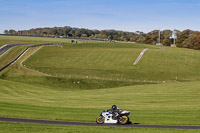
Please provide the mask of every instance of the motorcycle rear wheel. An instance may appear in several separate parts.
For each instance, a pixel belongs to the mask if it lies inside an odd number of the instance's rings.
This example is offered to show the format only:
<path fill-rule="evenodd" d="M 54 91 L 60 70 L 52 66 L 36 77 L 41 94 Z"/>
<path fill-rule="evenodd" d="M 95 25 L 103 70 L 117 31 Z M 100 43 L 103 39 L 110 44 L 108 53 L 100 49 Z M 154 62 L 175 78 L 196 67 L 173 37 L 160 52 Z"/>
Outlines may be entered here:
<path fill-rule="evenodd" d="M 97 116 L 96 123 L 99 124 L 103 124 L 105 120 L 105 117 L 101 116 L 99 116 L 98 118 Z"/>
<path fill-rule="evenodd" d="M 129 117 L 127 116 L 122 116 L 119 118 L 119 122 L 118 120 L 119 124 L 120 124 L 124 125 L 128 123 L 129 121 Z"/>

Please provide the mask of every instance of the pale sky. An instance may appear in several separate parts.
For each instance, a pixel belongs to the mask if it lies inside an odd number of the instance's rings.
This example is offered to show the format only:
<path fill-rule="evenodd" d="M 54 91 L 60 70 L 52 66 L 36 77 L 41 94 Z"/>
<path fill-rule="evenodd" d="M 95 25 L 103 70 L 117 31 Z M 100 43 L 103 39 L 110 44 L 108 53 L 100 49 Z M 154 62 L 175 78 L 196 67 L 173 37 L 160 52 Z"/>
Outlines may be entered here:
<path fill-rule="evenodd" d="M 107 29 L 111 29 L 127 31 L 133 32 L 138 31 L 148 32 L 158 28 L 162 30 L 167 29 L 175 29 L 182 30 L 187 29 L 196 30 L 200 30 L 200 0 L 0 0 L 0 34 L 6 29 L 22 30 L 40 27 L 52 27 L 56 26 L 59 27 L 68 26 L 80 28 L 98 29 L 99 30 Z"/>

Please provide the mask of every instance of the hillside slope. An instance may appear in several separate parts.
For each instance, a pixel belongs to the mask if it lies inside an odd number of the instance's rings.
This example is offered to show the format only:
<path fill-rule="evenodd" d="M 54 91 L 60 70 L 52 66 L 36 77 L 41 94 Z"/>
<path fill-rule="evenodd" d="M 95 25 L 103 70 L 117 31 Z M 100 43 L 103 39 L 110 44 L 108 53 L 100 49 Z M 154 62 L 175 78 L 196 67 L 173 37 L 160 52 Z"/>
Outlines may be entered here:
<path fill-rule="evenodd" d="M 0 92 L 0 112 L 1 116 L 28 118 L 48 119 L 57 120 L 82 121 L 86 121 L 95 122 L 96 118 L 103 109 L 110 108 L 111 105 L 116 104 L 122 109 L 130 110 L 131 112 L 130 118 L 134 123 L 149 124 L 195 125 L 199 125 L 200 123 L 199 119 L 200 113 L 200 99 L 199 97 L 200 93 L 199 89 L 200 85 L 198 82 L 193 82 L 173 83 L 150 85 L 143 85 L 124 87 L 104 89 L 94 90 L 65 91 L 54 88 L 50 86 L 38 86 L 30 84 L 14 82 L 6 80 L 0 80 L 1 87 Z"/>
<path fill-rule="evenodd" d="M 94 88 L 96 86 L 100 86 L 95 82 L 99 82 L 106 85 L 100 85 L 101 86 L 96 88 L 112 87 L 117 86 L 143 84 L 160 83 L 173 82 L 192 81 L 196 81 L 200 80 L 200 55 L 199 51 L 184 49 L 173 48 L 165 47 L 156 47 L 147 45 L 137 44 L 111 44 L 87 44 L 71 45 L 67 45 L 63 47 L 47 47 L 42 49 L 24 63 L 29 68 L 52 75 L 54 77 L 60 78 L 60 81 L 65 80 L 76 80 L 75 82 L 81 81 L 79 86 L 83 85 L 82 88 L 86 87 L 90 88 Z M 151 48 L 145 53 L 140 62 L 135 66 L 132 65 L 135 60 L 141 51 L 147 47 Z M 91 86 L 87 85 L 85 86 L 82 84 L 94 84 Z M 107 84 L 114 84 L 110 86 Z"/>

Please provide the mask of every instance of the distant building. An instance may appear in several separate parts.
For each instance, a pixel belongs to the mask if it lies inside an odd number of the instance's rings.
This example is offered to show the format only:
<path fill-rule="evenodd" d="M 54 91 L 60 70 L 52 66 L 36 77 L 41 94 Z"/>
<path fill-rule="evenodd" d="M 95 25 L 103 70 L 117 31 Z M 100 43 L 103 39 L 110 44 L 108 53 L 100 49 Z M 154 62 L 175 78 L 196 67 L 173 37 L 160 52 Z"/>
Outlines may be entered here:
<path fill-rule="evenodd" d="M 171 47 L 176 47 L 176 44 L 171 44 Z"/>
<path fill-rule="evenodd" d="M 176 47 L 176 43 L 177 35 L 177 30 L 174 29 L 174 30 L 171 37 L 169 38 L 173 39 L 173 44 L 171 44 L 171 47 Z"/>
<path fill-rule="evenodd" d="M 155 44 L 158 46 L 162 46 L 164 44 L 161 44 L 161 33 L 159 29 L 158 35 L 159 34 L 158 41 L 159 42 Z"/>
<path fill-rule="evenodd" d="M 160 43 L 156 43 L 157 46 L 162 46 L 164 44 Z"/>

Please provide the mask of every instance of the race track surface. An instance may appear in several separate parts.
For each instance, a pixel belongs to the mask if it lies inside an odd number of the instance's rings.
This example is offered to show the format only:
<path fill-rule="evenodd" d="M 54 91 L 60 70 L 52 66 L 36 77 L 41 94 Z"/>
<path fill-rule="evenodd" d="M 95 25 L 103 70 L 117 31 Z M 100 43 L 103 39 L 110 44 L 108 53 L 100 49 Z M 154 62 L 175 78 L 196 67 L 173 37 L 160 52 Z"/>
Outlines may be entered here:
<path fill-rule="evenodd" d="M 98 126 L 115 127 L 124 127 L 141 128 L 162 128 L 179 129 L 200 129 L 200 126 L 192 126 L 176 125 L 150 125 L 134 124 L 123 125 L 111 124 L 100 124 L 85 122 L 75 122 L 63 121 L 47 120 L 30 119 L 18 118 L 12 118 L 4 117 L 0 117 L 0 121 L 11 122 L 19 122 L 30 123 L 47 124 L 65 125 L 73 125 L 90 126 Z"/>
<path fill-rule="evenodd" d="M 9 44 L 1 47 L 0 50 L 0 56 L 1 56 L 7 51 L 13 47 L 21 45 L 32 45 L 29 43 L 23 43 L 21 44 Z"/>

